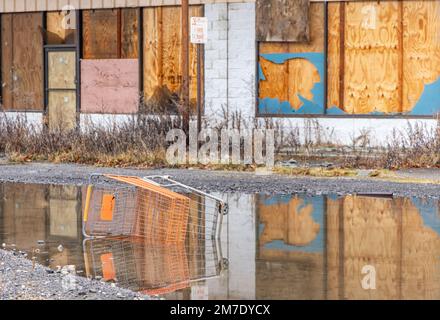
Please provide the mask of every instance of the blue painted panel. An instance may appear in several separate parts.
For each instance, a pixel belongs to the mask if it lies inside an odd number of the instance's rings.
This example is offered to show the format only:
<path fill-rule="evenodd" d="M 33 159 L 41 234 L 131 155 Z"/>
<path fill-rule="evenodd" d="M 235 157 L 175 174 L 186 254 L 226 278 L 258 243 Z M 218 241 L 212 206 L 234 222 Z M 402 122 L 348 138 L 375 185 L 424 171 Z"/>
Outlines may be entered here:
<path fill-rule="evenodd" d="M 436 81 L 430 84 L 425 85 L 423 92 L 421 96 L 416 104 L 410 113 L 412 115 L 434 115 L 440 113 L 440 76 Z"/>
<path fill-rule="evenodd" d="M 293 59 L 303 59 L 307 60 L 313 64 L 319 73 L 320 82 L 316 83 L 315 84 L 311 91 L 313 95 L 313 100 L 309 100 L 299 95 L 298 96 L 303 104 L 300 108 L 296 110 L 290 105 L 289 101 L 280 101 L 279 98 L 273 98 L 267 97 L 259 98 L 259 103 L 258 110 L 260 114 L 279 114 L 283 115 L 302 114 L 324 114 L 324 78 L 325 80 L 324 64 L 325 58 L 323 53 L 311 52 L 304 53 L 283 53 L 261 54 L 261 57 L 275 64 L 283 64 L 287 61 Z M 259 81 L 267 81 L 260 64 L 259 67 Z"/>

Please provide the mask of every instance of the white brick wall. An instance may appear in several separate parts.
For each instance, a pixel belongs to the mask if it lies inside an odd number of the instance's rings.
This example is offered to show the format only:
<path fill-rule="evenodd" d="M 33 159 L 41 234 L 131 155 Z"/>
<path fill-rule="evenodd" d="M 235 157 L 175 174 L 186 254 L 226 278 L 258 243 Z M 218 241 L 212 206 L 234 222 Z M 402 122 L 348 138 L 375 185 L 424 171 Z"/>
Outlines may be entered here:
<path fill-rule="evenodd" d="M 219 3 L 205 5 L 205 15 L 208 19 L 209 23 L 208 42 L 205 47 L 205 116 L 210 119 L 222 119 L 222 110 L 232 113 L 239 111 L 246 117 L 254 116 L 255 95 L 255 5 L 251 3 Z"/>
<path fill-rule="evenodd" d="M 222 108 L 226 106 L 227 102 L 227 16 L 227 3 L 220 3 L 218 4 L 209 4 L 205 5 L 205 15 L 208 19 L 208 42 L 205 46 L 205 116 L 209 119 L 220 117 Z"/>
<path fill-rule="evenodd" d="M 229 76 L 228 83 L 229 92 L 228 101 L 228 106 L 230 114 L 234 112 L 239 112 L 247 119 L 253 118 L 255 114 L 255 98 L 256 60 L 255 56 L 256 52 L 255 41 L 255 3 L 231 3 L 229 6 L 229 30 L 228 34 L 229 42 L 228 57 L 229 55 L 228 72 Z"/>

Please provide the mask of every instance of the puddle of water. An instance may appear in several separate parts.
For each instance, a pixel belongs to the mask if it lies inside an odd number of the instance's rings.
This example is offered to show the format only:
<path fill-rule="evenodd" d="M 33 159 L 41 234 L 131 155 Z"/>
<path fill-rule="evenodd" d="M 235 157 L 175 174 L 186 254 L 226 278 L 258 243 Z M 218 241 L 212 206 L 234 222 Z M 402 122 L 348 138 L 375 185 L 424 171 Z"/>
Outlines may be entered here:
<path fill-rule="evenodd" d="M 440 299 L 440 206 L 438 201 L 413 198 L 391 198 L 372 196 L 333 196 L 279 195 L 274 196 L 235 194 L 218 195 L 227 200 L 230 210 L 224 220 L 221 242 L 192 239 L 183 246 L 153 246 L 130 239 L 84 240 L 81 231 L 81 217 L 85 194 L 85 188 L 68 186 L 0 184 L 0 242 L 28 253 L 28 257 L 35 255 L 40 263 L 55 268 L 74 264 L 79 274 L 118 283 L 122 287 L 175 299 Z"/>

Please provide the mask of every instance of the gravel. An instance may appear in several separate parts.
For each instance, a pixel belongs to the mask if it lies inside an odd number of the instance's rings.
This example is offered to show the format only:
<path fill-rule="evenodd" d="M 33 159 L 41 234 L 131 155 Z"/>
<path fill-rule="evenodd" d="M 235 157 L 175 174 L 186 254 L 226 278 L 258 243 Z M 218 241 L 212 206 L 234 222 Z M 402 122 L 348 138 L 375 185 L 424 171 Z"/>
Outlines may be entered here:
<path fill-rule="evenodd" d="M 242 172 L 208 171 L 204 170 L 160 169 L 152 170 L 108 168 L 69 164 L 30 163 L 22 165 L 14 165 L 8 164 L 0 165 L 0 181 L 49 184 L 65 184 L 82 185 L 88 183 L 88 177 L 93 173 L 106 173 L 141 176 L 152 175 L 169 175 L 182 182 L 192 186 L 209 192 L 282 194 L 301 193 L 306 193 L 314 195 L 329 194 L 336 194 L 341 195 L 357 193 L 392 193 L 396 196 L 413 196 L 440 199 L 440 186 L 436 184 L 408 183 L 384 181 L 365 177 L 324 178 L 302 177 L 294 177 L 284 175 Z M 440 170 L 434 168 L 431 174 L 432 178 L 440 179 Z"/>
<path fill-rule="evenodd" d="M 38 264 L 33 265 L 33 262 L 20 256 L 17 252 L 7 251 L 0 249 L 0 300 L 8 300 L 12 299 L 23 300 L 146 300 L 150 297 L 124 289 L 111 284 L 82 277 L 77 276 L 66 270 L 55 271 Z"/>

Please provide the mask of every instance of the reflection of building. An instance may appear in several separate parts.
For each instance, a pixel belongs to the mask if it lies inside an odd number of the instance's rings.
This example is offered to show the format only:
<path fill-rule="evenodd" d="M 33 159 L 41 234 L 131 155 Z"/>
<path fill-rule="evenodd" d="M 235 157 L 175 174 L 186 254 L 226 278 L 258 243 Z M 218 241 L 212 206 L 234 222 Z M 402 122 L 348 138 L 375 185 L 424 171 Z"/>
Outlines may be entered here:
<path fill-rule="evenodd" d="M 323 249 L 324 245 L 323 230 L 324 197 L 278 196 L 260 196 L 258 202 L 259 235 L 258 240 L 258 252 L 256 268 L 256 298 L 261 299 L 323 299 Z"/>
<path fill-rule="evenodd" d="M 15 244 L 17 249 L 30 252 L 34 249 L 40 248 L 39 261 L 45 264 L 49 263 L 53 267 L 60 265 L 74 264 L 81 268 L 82 262 L 80 258 L 81 228 L 79 217 L 81 213 L 81 206 L 80 193 L 77 187 L 63 186 L 52 186 L 32 184 L 14 184 L 6 183 L 0 185 L 0 228 L 0 242 L 10 245 Z M 63 250 L 56 250 L 61 243 Z M 44 244 L 37 243 L 44 240 Z"/>
<path fill-rule="evenodd" d="M 405 199 L 377 198 L 362 196 L 348 196 L 344 198 L 326 198 L 324 206 L 317 200 L 323 197 L 315 197 L 314 203 L 306 197 L 288 197 L 277 198 L 260 197 L 258 209 L 259 222 L 264 225 L 259 232 L 256 280 L 257 298 L 312 299 L 326 298 L 331 299 L 440 299 L 440 262 L 438 258 L 440 254 L 440 218 L 438 204 L 433 201 L 424 203 L 416 199 Z M 292 236 L 285 236 L 292 232 L 297 232 L 298 219 L 292 221 L 292 216 L 310 214 L 311 210 L 322 217 L 321 228 L 325 228 L 325 238 L 321 239 L 323 245 L 321 251 L 315 242 L 319 236 L 314 239 L 305 237 L 309 242 L 296 244 L 289 240 Z M 365 290 L 361 287 L 362 269 L 366 265 L 372 265 L 376 271 L 376 290 Z M 305 206 L 303 202 L 310 202 L 309 206 Z"/>
<path fill-rule="evenodd" d="M 424 204 L 417 200 L 401 199 L 386 199 L 356 196 L 349 196 L 344 199 L 328 200 L 327 221 L 327 250 L 328 298 L 335 299 L 341 298 L 356 299 L 440 299 L 440 262 L 438 258 L 440 254 L 440 236 L 439 232 L 440 220 L 438 205 L 434 202 Z M 362 290 L 360 282 L 363 276 L 361 270 L 364 265 L 373 265 L 376 269 L 377 290 Z"/>

